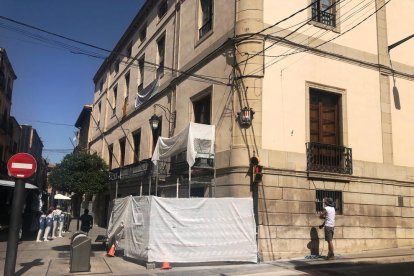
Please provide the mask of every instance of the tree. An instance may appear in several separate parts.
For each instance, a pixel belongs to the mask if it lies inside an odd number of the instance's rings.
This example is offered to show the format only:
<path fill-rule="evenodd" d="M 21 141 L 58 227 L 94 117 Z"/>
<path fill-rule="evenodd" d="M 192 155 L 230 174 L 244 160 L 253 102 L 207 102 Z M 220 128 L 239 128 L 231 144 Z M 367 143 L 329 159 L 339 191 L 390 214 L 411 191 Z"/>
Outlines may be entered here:
<path fill-rule="evenodd" d="M 109 185 L 108 168 L 106 164 L 96 153 L 92 154 L 81 152 L 76 152 L 65 156 L 61 163 L 56 165 L 51 172 L 49 176 L 49 182 L 54 189 L 65 192 L 72 192 L 78 194 L 78 203 L 80 204 L 84 194 L 88 194 L 90 195 L 95 194 L 105 189 Z M 79 229 L 79 224 L 80 208 L 76 207 L 77 209 L 74 214 L 78 218 L 77 229 Z M 74 201 L 72 204 L 76 204 Z"/>
<path fill-rule="evenodd" d="M 109 183 L 108 172 L 108 168 L 106 164 L 96 153 L 92 154 L 80 152 L 72 153 L 65 156 L 61 163 L 56 165 L 51 172 L 49 176 L 49 181 L 52 187 L 57 190 L 67 192 L 73 192 L 80 195 L 87 194 L 95 194 L 105 189 Z"/>

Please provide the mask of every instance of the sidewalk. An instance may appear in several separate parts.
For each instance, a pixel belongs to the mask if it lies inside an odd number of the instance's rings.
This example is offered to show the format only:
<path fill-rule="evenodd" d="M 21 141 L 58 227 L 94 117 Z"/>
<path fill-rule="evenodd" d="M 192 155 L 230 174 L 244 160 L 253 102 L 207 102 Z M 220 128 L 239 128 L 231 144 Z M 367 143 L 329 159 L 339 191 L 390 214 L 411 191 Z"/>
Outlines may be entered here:
<path fill-rule="evenodd" d="M 253 275 L 257 276 L 278 275 L 310 275 L 305 272 L 310 268 L 320 266 L 333 266 L 343 264 L 351 265 L 361 263 L 396 263 L 414 261 L 414 247 L 361 252 L 357 254 L 348 254 L 338 255 L 335 260 L 327 261 L 323 259 L 315 259 L 295 258 L 257 264 L 236 264 L 192 265 L 172 264 L 172 270 L 163 270 L 159 268 L 148 270 L 144 266 L 125 259 L 120 256 L 108 257 L 101 243 L 94 243 L 97 235 L 105 235 L 105 229 L 96 227 L 91 230 L 89 235 L 92 240 L 91 267 L 91 272 L 73 274 L 69 273 L 70 243 L 69 239 L 76 227 L 76 220 L 72 220 L 71 227 L 71 232 L 66 233 L 65 237 L 56 239 L 48 242 L 36 243 L 34 239 L 23 240 L 19 245 L 16 269 L 16 275 L 114 275 L 181 275 Z M 4 270 L 4 266 L 7 242 L 2 234 L 0 242 L 0 275 Z"/>

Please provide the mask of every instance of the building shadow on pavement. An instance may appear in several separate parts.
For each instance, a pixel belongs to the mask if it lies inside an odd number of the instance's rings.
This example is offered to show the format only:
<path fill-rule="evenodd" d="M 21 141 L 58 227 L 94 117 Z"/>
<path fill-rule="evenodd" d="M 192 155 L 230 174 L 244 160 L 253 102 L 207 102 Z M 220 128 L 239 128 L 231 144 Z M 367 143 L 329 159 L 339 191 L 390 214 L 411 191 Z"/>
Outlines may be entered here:
<path fill-rule="evenodd" d="M 36 259 L 30 262 L 25 263 L 21 263 L 17 266 L 21 266 L 21 268 L 17 271 L 16 271 L 14 275 L 18 276 L 22 275 L 27 272 L 32 268 L 36 266 L 40 266 L 44 265 L 43 259 Z"/>
<path fill-rule="evenodd" d="M 398 276 L 414 275 L 412 269 L 414 266 L 414 262 L 390 263 L 379 263 L 375 261 L 348 262 L 322 261 L 316 261 L 311 264 L 305 262 L 299 261 L 290 261 L 291 264 L 294 264 L 294 269 L 303 272 L 308 273 L 311 275 L 339 275 L 343 276 L 348 275 L 367 275 L 386 276 L 395 274 L 398 270 Z M 322 262 L 319 265 L 318 262 Z"/>

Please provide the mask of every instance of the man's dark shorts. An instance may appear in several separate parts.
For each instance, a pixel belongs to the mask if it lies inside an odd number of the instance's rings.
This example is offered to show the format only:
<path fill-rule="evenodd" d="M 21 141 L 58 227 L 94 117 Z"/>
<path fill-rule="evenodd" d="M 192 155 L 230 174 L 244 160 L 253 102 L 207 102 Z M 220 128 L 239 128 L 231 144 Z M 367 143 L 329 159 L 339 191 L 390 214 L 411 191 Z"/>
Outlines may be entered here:
<path fill-rule="evenodd" d="M 324 227 L 325 235 L 325 241 L 332 241 L 334 234 L 334 227 L 330 227 L 326 226 Z"/>

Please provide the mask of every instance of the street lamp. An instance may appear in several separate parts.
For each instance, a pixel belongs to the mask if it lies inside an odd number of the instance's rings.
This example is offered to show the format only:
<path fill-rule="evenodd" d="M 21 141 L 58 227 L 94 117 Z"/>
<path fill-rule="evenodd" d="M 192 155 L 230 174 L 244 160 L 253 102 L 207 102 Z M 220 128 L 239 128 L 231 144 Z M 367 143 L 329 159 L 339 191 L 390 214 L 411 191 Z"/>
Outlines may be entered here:
<path fill-rule="evenodd" d="M 166 120 L 171 124 L 172 124 L 172 129 L 176 128 L 175 127 L 176 121 L 176 111 L 171 112 L 170 109 L 159 104 L 155 104 L 153 105 L 154 109 L 154 113 L 149 120 L 150 126 L 153 132 L 154 131 L 155 132 L 158 128 L 161 120 L 159 116 L 156 115 L 156 107 L 157 107 L 161 108 L 164 112 L 166 116 Z"/>

